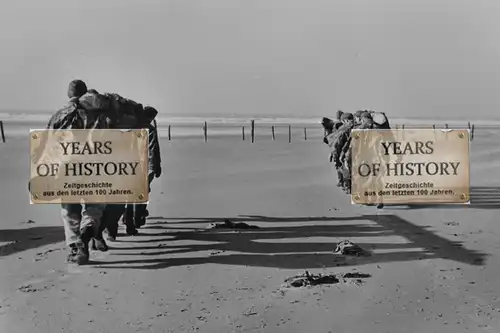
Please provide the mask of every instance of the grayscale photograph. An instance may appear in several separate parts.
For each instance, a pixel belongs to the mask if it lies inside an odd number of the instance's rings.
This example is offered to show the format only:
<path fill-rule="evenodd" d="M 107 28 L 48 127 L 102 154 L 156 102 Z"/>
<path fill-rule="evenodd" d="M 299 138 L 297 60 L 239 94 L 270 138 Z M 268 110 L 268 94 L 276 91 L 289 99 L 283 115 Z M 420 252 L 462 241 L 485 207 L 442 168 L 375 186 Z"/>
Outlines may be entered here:
<path fill-rule="evenodd" d="M 500 333 L 500 197 L 500 101 L 500 0 L 3 0 L 0 9 L 0 333 L 465 333 Z"/>

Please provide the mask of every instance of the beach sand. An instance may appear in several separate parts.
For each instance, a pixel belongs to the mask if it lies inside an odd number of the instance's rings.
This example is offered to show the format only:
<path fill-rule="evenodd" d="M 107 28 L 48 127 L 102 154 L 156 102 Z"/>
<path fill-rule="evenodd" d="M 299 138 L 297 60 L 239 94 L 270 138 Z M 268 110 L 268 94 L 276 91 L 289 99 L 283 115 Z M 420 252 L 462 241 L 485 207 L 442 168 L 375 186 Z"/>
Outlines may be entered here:
<path fill-rule="evenodd" d="M 15 137 L 0 145 L 0 239 L 1 243 L 0 298 L 0 333 L 85 332 L 190 332 L 213 333 L 237 332 L 336 333 L 364 332 L 417 333 L 500 332 L 500 225 L 498 219 L 500 204 L 500 181 L 497 176 L 500 159 L 496 130 L 478 131 L 472 145 L 472 204 L 468 207 L 459 206 L 412 209 L 398 207 L 379 209 L 350 205 L 350 198 L 335 187 L 336 181 L 326 146 L 318 139 L 294 142 L 262 140 L 252 144 L 239 138 L 220 138 L 204 143 L 201 138 L 161 142 L 164 175 L 153 183 L 148 224 L 137 237 L 120 237 L 108 253 L 91 253 L 92 265 L 77 267 L 67 264 L 63 230 L 58 205 L 30 205 L 27 190 L 29 163 L 27 138 Z M 313 273 L 359 272 L 372 275 L 362 281 L 293 289 L 281 287 L 285 278 L 305 271 Z M 370 257 L 346 258 L 332 253 L 337 243 L 346 238 L 374 252 Z M 209 222 L 218 222 L 225 218 L 260 226 L 258 230 L 230 231 L 205 229 Z"/>

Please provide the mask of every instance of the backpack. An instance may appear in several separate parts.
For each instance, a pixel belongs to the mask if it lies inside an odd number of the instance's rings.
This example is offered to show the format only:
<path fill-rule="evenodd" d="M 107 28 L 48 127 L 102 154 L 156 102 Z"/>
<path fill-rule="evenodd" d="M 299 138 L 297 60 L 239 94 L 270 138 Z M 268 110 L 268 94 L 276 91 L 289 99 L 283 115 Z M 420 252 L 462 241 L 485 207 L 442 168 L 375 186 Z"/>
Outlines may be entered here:
<path fill-rule="evenodd" d="M 370 111 L 374 124 L 374 128 L 383 129 L 390 129 L 389 121 L 384 112 L 378 112 Z"/>

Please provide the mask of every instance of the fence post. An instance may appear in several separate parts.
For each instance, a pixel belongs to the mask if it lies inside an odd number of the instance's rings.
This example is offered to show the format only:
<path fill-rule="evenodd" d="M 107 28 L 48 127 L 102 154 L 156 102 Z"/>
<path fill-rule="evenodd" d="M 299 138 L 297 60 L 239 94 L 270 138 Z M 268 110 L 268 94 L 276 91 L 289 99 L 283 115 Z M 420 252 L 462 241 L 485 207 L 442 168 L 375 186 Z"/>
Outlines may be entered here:
<path fill-rule="evenodd" d="M 404 131 L 405 126 L 403 123 L 402 128 Z"/>
<path fill-rule="evenodd" d="M 471 142 L 473 140 L 474 136 L 474 128 L 475 128 L 474 124 L 472 124 L 471 129 Z"/>
<path fill-rule="evenodd" d="M 2 138 L 2 142 L 5 143 L 6 141 L 4 131 L 3 121 L 0 121 L 0 133 Z"/>
<path fill-rule="evenodd" d="M 307 130 L 305 126 L 304 131 L 304 139 L 307 140 Z"/>
<path fill-rule="evenodd" d="M 245 128 L 246 127 L 242 126 L 242 138 L 244 142 L 245 140 Z"/>
<path fill-rule="evenodd" d="M 291 143 L 291 125 L 288 125 L 289 132 L 288 130 L 289 134 L 289 143 Z"/>
<path fill-rule="evenodd" d="M 168 125 L 168 140 L 171 141 L 171 125 Z"/>
<path fill-rule="evenodd" d="M 435 124 L 433 124 L 432 127 L 435 131 Z"/>
<path fill-rule="evenodd" d="M 207 141 L 207 123 L 205 120 L 203 128 L 204 132 L 204 139 L 206 143 Z"/>
<path fill-rule="evenodd" d="M 254 143 L 255 139 L 255 121 L 253 120 L 251 120 L 251 142 Z"/>
<path fill-rule="evenodd" d="M 448 129 L 448 124 L 445 124 L 445 129 Z"/>
<path fill-rule="evenodd" d="M 271 130 L 272 128 L 272 139 L 274 142 L 275 138 L 275 128 L 273 124 Z"/>
<path fill-rule="evenodd" d="M 468 123 L 468 129 L 470 130 L 471 129 L 471 125 L 469 121 Z"/>

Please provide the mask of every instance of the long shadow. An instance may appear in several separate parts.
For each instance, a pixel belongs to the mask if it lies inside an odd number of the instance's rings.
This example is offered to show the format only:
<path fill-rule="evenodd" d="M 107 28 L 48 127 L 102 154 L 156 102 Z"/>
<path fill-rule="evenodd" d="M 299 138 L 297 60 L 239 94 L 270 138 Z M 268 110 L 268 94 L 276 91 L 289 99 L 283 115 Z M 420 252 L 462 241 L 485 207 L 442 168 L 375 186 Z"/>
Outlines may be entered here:
<path fill-rule="evenodd" d="M 175 230 L 156 234 L 152 237 L 171 237 L 141 241 L 146 246 L 134 246 L 115 249 L 124 251 L 126 256 L 142 256 L 148 258 L 115 261 L 111 262 L 93 262 L 103 268 L 138 269 L 152 270 L 176 266 L 205 264 L 210 263 L 216 264 L 282 268 L 287 269 L 305 269 L 375 263 L 444 258 L 471 265 L 483 265 L 486 254 L 464 248 L 460 242 L 453 242 L 436 235 L 422 227 L 413 224 L 395 215 L 363 215 L 363 216 L 343 218 L 324 218 L 324 222 L 340 220 L 348 221 L 371 221 L 371 224 L 333 224 L 273 227 L 265 227 L 260 229 L 233 231 L 218 229 L 207 231 L 181 231 Z M 382 237 L 385 236 L 401 236 L 407 241 L 403 243 L 358 243 L 364 248 L 372 251 L 372 256 L 366 257 L 345 258 L 331 253 L 339 240 L 352 237 Z M 245 218 L 244 221 L 267 222 L 317 221 L 323 218 L 303 217 L 280 218 L 276 217 L 254 216 Z M 196 221 L 200 223 L 212 222 L 214 218 L 185 218 L 186 221 Z M 306 242 L 311 237 L 331 238 L 331 242 Z M 161 244 L 148 247 L 149 243 L 181 241 L 188 241 L 181 245 L 169 244 Z M 183 253 L 191 253 L 189 258 L 176 257 L 158 258 Z M 193 252 L 213 251 L 214 255 L 209 256 L 205 253 L 194 258 Z M 152 250 L 152 252 L 141 252 L 131 253 L 127 250 Z M 207 242 L 212 244 L 199 244 L 199 242 Z"/>
<path fill-rule="evenodd" d="M 18 229 L 14 229 L 0 230 L 0 242 L 7 242 L 9 243 L 0 247 L 0 257 L 6 256 L 31 249 L 42 247 L 46 245 L 53 244 L 64 241 L 64 232 L 62 226 L 42 226 L 37 227 Z"/>
<path fill-rule="evenodd" d="M 323 221 L 350 221 L 356 219 L 352 217 L 329 217 L 325 216 L 317 217 L 270 217 L 258 215 L 238 215 L 238 217 L 231 217 L 230 220 L 234 222 L 249 222 L 253 221 L 258 222 L 300 222 Z M 182 222 L 182 224 L 197 224 L 211 222 L 225 222 L 223 221 L 229 217 L 207 217 L 201 218 L 179 217 L 173 217 L 153 216 L 146 219 L 149 221 L 159 221 L 157 222 L 147 222 L 150 224 L 163 224 L 170 221 Z"/>
<path fill-rule="evenodd" d="M 470 188 L 470 204 L 465 205 L 457 204 L 436 204 L 432 205 L 428 204 L 418 204 L 406 206 L 387 206 L 393 209 L 411 209 L 409 210 L 418 209 L 424 209 L 435 208 L 444 209 L 442 208 L 451 209 L 461 209 L 465 208 L 476 209 L 500 209 L 500 186 L 476 186 Z"/>

